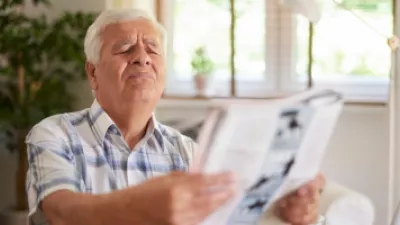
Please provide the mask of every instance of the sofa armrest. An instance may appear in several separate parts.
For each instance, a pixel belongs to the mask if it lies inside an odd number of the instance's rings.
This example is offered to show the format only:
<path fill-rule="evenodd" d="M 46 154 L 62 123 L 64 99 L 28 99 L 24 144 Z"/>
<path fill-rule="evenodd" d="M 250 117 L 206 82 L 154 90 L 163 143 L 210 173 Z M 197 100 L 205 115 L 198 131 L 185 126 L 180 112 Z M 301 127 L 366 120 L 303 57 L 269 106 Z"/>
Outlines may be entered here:
<path fill-rule="evenodd" d="M 321 199 L 321 205 L 320 210 L 321 214 L 325 215 L 328 224 L 336 225 L 337 224 L 371 225 L 374 223 L 375 215 L 375 210 L 373 205 L 370 199 L 364 195 L 347 188 L 332 181 L 328 181 L 325 189 Z"/>
<path fill-rule="evenodd" d="M 348 224 L 357 225 L 372 225 L 374 220 L 374 208 L 372 202 L 365 196 L 331 181 L 327 181 L 326 187 L 321 196 L 320 213 L 326 217 L 327 224 L 332 225 L 344 225 Z M 261 220 L 259 225 L 289 225 L 279 220 L 272 212 L 267 212 Z"/>

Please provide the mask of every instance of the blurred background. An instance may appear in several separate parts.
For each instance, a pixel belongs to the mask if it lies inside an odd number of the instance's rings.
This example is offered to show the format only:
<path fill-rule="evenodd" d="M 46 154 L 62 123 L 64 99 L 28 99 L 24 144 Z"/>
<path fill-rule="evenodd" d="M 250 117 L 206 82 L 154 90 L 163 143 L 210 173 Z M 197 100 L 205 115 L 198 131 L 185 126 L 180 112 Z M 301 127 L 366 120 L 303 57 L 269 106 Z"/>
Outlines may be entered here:
<path fill-rule="evenodd" d="M 391 65 L 391 52 L 386 43 L 386 37 L 392 36 L 395 20 L 396 0 L 324 0 L 319 2 L 323 13 L 320 22 L 311 25 L 305 17 L 294 14 L 292 9 L 280 0 L 70 0 L 0 0 L 0 179 L 0 209 L 14 207 L 25 210 L 24 185 L 25 154 L 22 139 L 33 124 L 50 115 L 89 107 L 93 99 L 84 72 L 83 39 L 87 28 L 100 10 L 111 8 L 140 8 L 146 10 L 165 26 L 168 32 L 167 70 L 167 82 L 165 92 L 156 112 L 158 119 L 178 128 L 194 137 L 210 100 L 217 98 L 236 98 L 271 99 L 311 88 L 331 88 L 344 93 L 346 104 L 326 154 L 322 169 L 328 177 L 371 198 L 376 208 L 377 216 L 376 225 L 388 224 L 389 217 L 390 181 L 389 170 L 392 162 L 390 158 L 388 126 L 388 91 Z"/>

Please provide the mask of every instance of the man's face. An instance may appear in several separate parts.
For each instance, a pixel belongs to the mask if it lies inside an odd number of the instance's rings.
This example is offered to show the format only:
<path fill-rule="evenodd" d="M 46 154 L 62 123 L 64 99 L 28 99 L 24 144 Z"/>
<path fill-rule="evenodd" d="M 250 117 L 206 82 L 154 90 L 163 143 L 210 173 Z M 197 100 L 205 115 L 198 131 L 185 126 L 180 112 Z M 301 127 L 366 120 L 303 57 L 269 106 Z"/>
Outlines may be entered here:
<path fill-rule="evenodd" d="M 87 68 L 92 89 L 96 91 L 96 96 L 103 107 L 107 108 L 112 107 L 116 108 L 129 107 L 137 101 L 155 103 L 159 100 L 163 90 L 165 81 L 165 62 L 163 49 L 159 34 L 150 21 L 142 19 L 107 25 L 101 35 L 103 44 L 100 53 L 100 62 L 96 65 L 87 65 Z"/>

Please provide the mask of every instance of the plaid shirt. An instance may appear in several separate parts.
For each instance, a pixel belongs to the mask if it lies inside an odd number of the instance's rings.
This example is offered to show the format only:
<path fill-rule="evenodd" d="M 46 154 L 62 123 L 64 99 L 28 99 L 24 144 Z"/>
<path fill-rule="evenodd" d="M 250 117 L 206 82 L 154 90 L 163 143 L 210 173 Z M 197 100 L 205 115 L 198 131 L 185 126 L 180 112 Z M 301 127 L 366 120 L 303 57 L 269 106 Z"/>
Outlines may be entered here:
<path fill-rule="evenodd" d="M 158 123 L 153 115 L 144 137 L 133 149 L 129 148 L 116 125 L 95 100 L 91 107 L 79 112 L 63 114 L 50 117 L 37 124 L 27 136 L 26 141 L 28 148 L 28 160 L 29 166 L 27 176 L 27 191 L 29 203 L 29 224 L 47 224 L 40 208 L 40 202 L 48 195 L 59 190 L 68 190 L 96 194 L 106 193 L 125 188 L 132 185 L 136 185 L 150 178 L 168 173 L 174 170 L 187 170 L 192 158 L 194 142 L 173 129 Z"/>

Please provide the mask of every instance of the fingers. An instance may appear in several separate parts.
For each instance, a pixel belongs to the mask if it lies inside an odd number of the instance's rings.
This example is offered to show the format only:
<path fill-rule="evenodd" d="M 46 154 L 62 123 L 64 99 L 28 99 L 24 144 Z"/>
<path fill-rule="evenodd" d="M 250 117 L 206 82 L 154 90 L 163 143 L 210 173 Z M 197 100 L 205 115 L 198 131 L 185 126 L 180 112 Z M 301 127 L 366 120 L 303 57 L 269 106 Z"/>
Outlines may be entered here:
<path fill-rule="evenodd" d="M 288 207 L 295 208 L 297 207 L 300 208 L 304 206 L 316 204 L 318 202 L 319 198 L 319 194 L 318 192 L 314 192 L 313 195 L 299 196 L 297 194 L 293 194 L 286 197 L 279 202 L 278 205 L 282 208 Z"/>
<path fill-rule="evenodd" d="M 311 224 L 317 220 L 318 216 L 319 191 L 313 183 L 308 184 L 303 186 L 295 192 L 285 197 L 280 201 L 278 202 L 277 209 L 277 215 L 284 221 L 291 224 L 296 225 L 307 225 Z"/>
<path fill-rule="evenodd" d="M 311 182 L 307 184 L 306 184 L 301 187 L 296 191 L 297 195 L 301 197 L 306 196 L 310 196 L 310 197 L 314 195 L 319 189 L 319 184 L 315 180 Z"/>
<path fill-rule="evenodd" d="M 318 219 L 319 215 L 318 211 L 318 207 L 313 207 L 312 209 L 307 215 L 303 216 L 302 224 L 308 225 L 311 224 L 315 223 Z"/>
<path fill-rule="evenodd" d="M 205 210 L 209 210 L 213 211 L 216 208 L 220 206 L 233 197 L 236 193 L 236 187 L 232 185 L 225 189 L 216 191 L 208 192 L 204 194 L 197 197 L 196 201 L 193 202 L 194 206 Z"/>
<path fill-rule="evenodd" d="M 317 179 L 316 177 L 317 183 L 318 191 L 322 191 L 325 188 L 326 184 L 326 180 L 325 176 L 321 173 L 319 175 L 318 173 Z"/>
<path fill-rule="evenodd" d="M 301 207 L 288 207 L 283 209 L 281 208 L 277 210 L 277 214 L 281 220 L 282 220 L 287 223 L 289 223 L 295 225 L 309 225 L 314 223 L 317 219 L 319 215 L 318 211 L 318 207 L 314 204 L 309 204 L 309 205 Z"/>
<path fill-rule="evenodd" d="M 325 186 L 326 182 L 325 177 L 322 173 L 318 174 L 316 178 L 300 188 L 298 191 L 298 192 L 302 192 L 304 188 L 309 189 L 311 189 L 313 191 L 318 191 L 322 190 Z"/>
<path fill-rule="evenodd" d="M 176 178 L 176 177 L 180 177 L 181 175 L 181 177 L 187 174 L 185 171 L 181 171 L 177 170 L 177 171 L 170 172 L 169 175 L 170 176 Z"/>
<path fill-rule="evenodd" d="M 197 194 L 204 194 L 208 192 L 223 191 L 227 188 L 231 188 L 232 185 L 235 185 L 235 175 L 229 172 L 224 172 L 224 173 L 205 175 L 207 174 L 193 174 L 191 178 L 187 180 L 188 184 L 196 193 Z"/>
<path fill-rule="evenodd" d="M 235 196 L 236 192 L 236 188 L 232 185 L 231 187 L 224 190 L 225 191 L 220 191 L 208 192 L 208 193 L 198 197 L 194 202 L 193 200 L 193 206 L 195 210 L 196 214 L 193 218 L 195 220 L 199 222 L 220 207 L 225 204 Z"/>
<path fill-rule="evenodd" d="M 210 195 L 211 193 L 226 192 L 236 187 L 235 178 L 234 174 L 227 172 L 217 174 L 195 174 L 185 173 L 181 174 L 179 173 L 171 174 L 169 181 L 173 186 L 171 189 L 171 195 L 176 196 L 183 200 L 188 201 L 204 196 Z"/>
<path fill-rule="evenodd" d="M 186 211 L 185 213 L 184 220 L 185 224 L 198 224 L 203 220 L 210 214 L 228 201 L 235 195 L 236 191 L 235 178 L 231 173 L 222 173 L 220 174 L 208 175 L 194 174 L 187 180 L 186 199 L 186 205 L 181 209 Z M 184 210 L 189 208 L 192 210 Z"/>
<path fill-rule="evenodd" d="M 303 188 L 303 189 L 289 195 L 283 198 L 279 203 L 281 207 L 289 206 L 294 207 L 301 207 L 301 206 L 315 203 L 318 199 L 320 194 L 312 189 Z"/>

